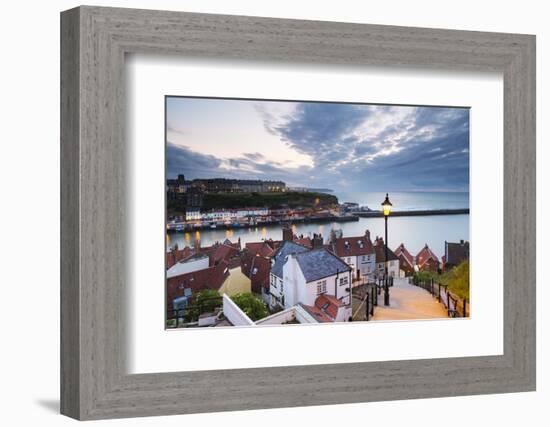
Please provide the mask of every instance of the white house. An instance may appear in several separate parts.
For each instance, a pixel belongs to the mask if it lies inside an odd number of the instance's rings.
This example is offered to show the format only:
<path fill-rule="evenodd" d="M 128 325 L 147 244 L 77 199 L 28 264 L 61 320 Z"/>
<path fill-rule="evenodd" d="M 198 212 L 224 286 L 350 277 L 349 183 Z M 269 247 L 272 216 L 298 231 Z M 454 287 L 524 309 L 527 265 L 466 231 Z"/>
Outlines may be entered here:
<path fill-rule="evenodd" d="M 274 258 L 270 279 L 271 307 L 279 306 L 286 309 L 299 304 L 311 314 L 317 316 L 320 321 L 347 321 L 351 316 L 351 290 L 352 278 L 351 267 L 335 255 L 324 248 L 312 250 L 286 240 Z"/>
<path fill-rule="evenodd" d="M 352 278 L 357 279 L 363 278 L 373 279 L 376 269 L 376 259 L 375 250 L 370 238 L 370 234 L 367 229 L 364 236 L 348 237 L 343 237 L 335 239 L 331 244 L 332 252 L 352 268 Z"/>

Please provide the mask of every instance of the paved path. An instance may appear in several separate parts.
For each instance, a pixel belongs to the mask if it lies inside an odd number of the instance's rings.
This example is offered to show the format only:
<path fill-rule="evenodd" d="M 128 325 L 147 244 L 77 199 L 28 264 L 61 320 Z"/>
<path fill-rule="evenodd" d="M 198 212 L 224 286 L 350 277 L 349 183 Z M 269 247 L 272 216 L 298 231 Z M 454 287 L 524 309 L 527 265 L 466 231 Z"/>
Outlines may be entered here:
<path fill-rule="evenodd" d="M 394 286 L 390 288 L 390 306 L 386 308 L 383 304 L 383 291 L 378 297 L 378 306 L 374 308 L 374 314 L 371 320 L 404 320 L 417 319 L 448 318 L 447 311 L 442 304 L 434 298 L 424 289 L 409 284 L 404 280 L 398 280 L 394 281 Z"/>

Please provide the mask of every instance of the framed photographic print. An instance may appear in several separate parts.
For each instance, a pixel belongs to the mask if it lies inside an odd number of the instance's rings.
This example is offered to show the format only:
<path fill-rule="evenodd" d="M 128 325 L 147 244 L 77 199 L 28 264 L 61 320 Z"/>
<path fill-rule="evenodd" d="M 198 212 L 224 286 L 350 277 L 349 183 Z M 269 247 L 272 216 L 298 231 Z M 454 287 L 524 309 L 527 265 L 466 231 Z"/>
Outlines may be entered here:
<path fill-rule="evenodd" d="M 236 410 L 535 390 L 535 36 L 92 7 L 81 7 L 61 13 L 62 58 L 62 215 L 61 412 L 78 420 Z"/>

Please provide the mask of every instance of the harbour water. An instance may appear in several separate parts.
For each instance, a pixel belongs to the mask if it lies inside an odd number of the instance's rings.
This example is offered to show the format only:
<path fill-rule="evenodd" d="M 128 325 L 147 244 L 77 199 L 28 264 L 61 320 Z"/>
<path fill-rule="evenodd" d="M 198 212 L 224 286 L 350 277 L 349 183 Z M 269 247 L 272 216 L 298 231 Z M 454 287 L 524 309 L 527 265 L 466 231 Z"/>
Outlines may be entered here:
<path fill-rule="evenodd" d="M 417 210 L 456 209 L 469 208 L 469 192 L 392 192 L 389 196 L 394 206 L 394 210 L 406 211 Z M 379 210 L 381 204 L 385 197 L 385 193 L 379 192 L 343 192 L 332 193 L 338 197 L 340 203 L 349 202 L 353 202 L 363 206 L 363 204 L 374 210 Z"/>
<path fill-rule="evenodd" d="M 388 232 L 389 248 L 394 249 L 402 243 L 415 255 L 426 243 L 439 257 L 444 254 L 444 240 L 455 242 L 462 240 L 469 240 L 469 215 L 442 215 L 431 216 L 390 217 Z M 177 243 L 179 247 L 193 246 L 196 239 L 200 239 L 201 246 L 208 246 L 218 241 L 221 242 L 227 238 L 234 242 L 241 238 L 241 244 L 269 239 L 278 240 L 282 239 L 282 231 L 279 225 L 242 229 L 226 229 L 222 228 L 192 232 L 175 232 L 167 235 L 167 246 L 172 246 Z M 390 198 L 396 210 L 443 209 L 469 208 L 468 193 L 391 193 Z M 368 229 L 371 233 L 371 238 L 384 235 L 384 218 L 360 218 L 359 221 L 340 223 L 333 222 L 321 223 L 306 223 L 293 225 L 294 233 L 298 235 L 311 236 L 315 233 L 321 233 L 326 242 L 329 237 L 331 229 L 341 229 L 344 236 L 360 236 Z M 350 194 L 336 194 L 341 202 L 354 202 L 368 206 L 372 209 L 378 209 L 386 193 Z"/>

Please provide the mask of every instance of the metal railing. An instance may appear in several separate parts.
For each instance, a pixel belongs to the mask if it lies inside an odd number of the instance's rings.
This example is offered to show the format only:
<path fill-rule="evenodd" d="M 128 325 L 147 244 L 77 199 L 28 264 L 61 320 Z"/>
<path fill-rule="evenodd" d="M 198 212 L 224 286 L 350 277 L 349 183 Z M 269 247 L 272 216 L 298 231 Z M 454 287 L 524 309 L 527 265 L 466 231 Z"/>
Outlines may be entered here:
<path fill-rule="evenodd" d="M 223 296 L 214 296 L 216 297 L 198 298 L 198 302 L 194 304 L 189 304 L 183 307 L 174 308 L 172 304 L 168 304 L 166 314 L 166 327 L 170 328 L 187 327 L 196 325 L 198 322 L 198 317 L 202 314 L 209 312 L 213 309 L 220 309 L 223 305 Z"/>
<path fill-rule="evenodd" d="M 461 298 L 449 291 L 447 285 L 436 282 L 432 279 L 424 281 L 413 278 L 411 283 L 426 290 L 446 308 L 448 316 L 453 318 L 460 317 L 469 317 L 469 303 L 466 298 Z"/>

